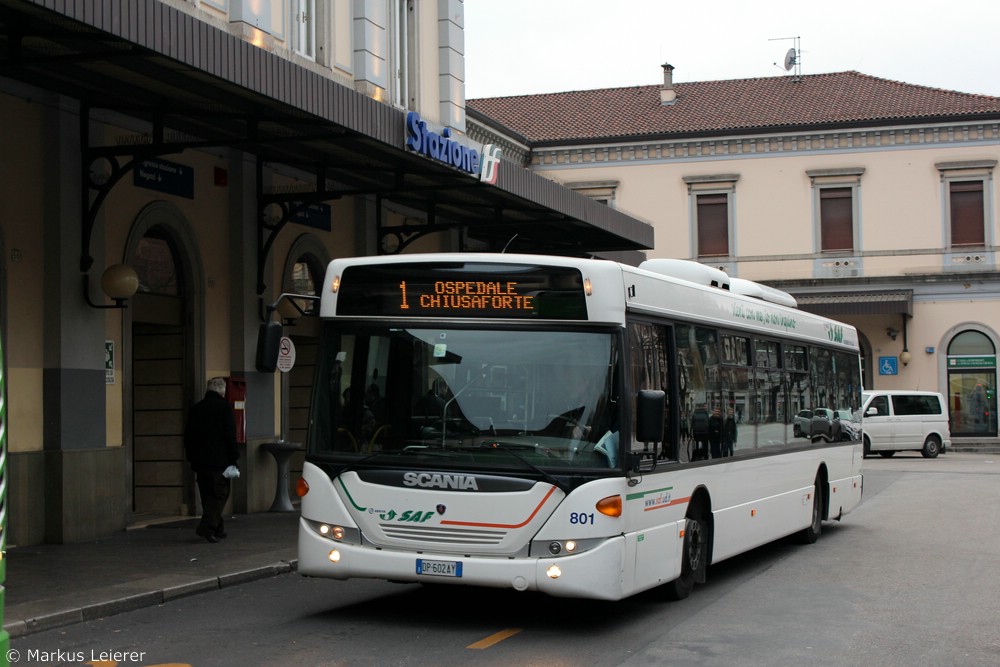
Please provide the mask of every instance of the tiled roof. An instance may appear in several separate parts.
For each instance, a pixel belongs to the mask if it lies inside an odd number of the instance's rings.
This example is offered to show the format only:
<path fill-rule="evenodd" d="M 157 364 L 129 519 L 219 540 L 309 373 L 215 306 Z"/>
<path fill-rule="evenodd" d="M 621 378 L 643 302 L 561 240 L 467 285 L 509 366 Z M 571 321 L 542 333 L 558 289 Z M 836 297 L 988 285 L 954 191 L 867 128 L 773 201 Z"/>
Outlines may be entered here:
<path fill-rule="evenodd" d="M 533 144 L 582 142 L 631 138 L 713 135 L 813 127 L 882 125 L 981 116 L 985 119 L 1000 119 L 1000 98 L 908 84 L 850 71 L 835 73 L 806 75 L 797 80 L 791 76 L 681 83 L 675 83 L 676 101 L 671 105 L 660 105 L 660 85 L 603 89 L 468 100 L 467 107 L 513 131 Z"/>

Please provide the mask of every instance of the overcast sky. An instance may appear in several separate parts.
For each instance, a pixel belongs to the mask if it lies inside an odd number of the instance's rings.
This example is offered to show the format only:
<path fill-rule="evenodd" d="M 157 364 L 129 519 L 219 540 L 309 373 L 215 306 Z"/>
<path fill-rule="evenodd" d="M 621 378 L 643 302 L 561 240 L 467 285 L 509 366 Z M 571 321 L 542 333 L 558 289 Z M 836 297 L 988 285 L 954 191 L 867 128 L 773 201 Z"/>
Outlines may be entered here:
<path fill-rule="evenodd" d="M 1000 97 L 1000 0 L 961 0 L 957 2 L 931 2 L 927 0 L 841 0 L 835 3 L 734 0 L 679 1 L 671 0 L 465 0 L 466 98 L 488 97 L 655 84 L 662 82 L 662 63 L 673 64 L 675 83 L 792 75 L 781 66 L 787 52 L 799 37 L 801 71 L 804 75 L 851 70 L 908 83 Z"/>

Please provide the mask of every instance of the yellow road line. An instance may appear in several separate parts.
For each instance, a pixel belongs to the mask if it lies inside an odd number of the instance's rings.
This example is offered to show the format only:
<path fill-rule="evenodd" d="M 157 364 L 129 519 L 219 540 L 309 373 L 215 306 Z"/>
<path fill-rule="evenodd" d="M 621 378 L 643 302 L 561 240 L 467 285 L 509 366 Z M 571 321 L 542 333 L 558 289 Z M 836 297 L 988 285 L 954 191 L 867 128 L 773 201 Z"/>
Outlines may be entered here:
<path fill-rule="evenodd" d="M 509 629 L 503 630 L 483 639 L 468 646 L 469 649 L 486 649 L 496 644 L 521 632 L 523 630 L 519 628 L 513 628 Z"/>

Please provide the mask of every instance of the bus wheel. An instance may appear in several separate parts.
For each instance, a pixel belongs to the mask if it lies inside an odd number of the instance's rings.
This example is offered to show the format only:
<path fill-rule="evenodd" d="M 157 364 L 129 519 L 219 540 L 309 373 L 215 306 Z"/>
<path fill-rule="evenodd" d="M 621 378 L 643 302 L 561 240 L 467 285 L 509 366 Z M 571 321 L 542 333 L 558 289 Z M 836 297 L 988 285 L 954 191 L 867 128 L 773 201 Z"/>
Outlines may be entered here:
<path fill-rule="evenodd" d="M 799 541 L 804 544 L 810 544 L 815 543 L 822 531 L 822 515 L 824 504 L 823 487 L 821 479 L 817 478 L 815 482 L 813 497 L 812 518 L 810 526 L 802 530 L 799 534 Z"/>
<path fill-rule="evenodd" d="M 864 436 L 863 445 L 863 458 L 868 458 L 871 454 L 871 442 L 868 436 Z"/>
<path fill-rule="evenodd" d="M 895 450 L 882 450 L 878 452 L 881 457 L 887 458 L 891 457 L 895 454 Z"/>
<path fill-rule="evenodd" d="M 921 451 L 922 456 L 926 458 L 933 458 L 937 457 L 941 449 L 941 444 L 937 436 L 932 435 L 927 438 Z"/>
<path fill-rule="evenodd" d="M 703 582 L 705 578 L 705 571 L 707 564 L 707 526 L 700 513 L 693 513 L 685 520 L 685 531 L 681 557 L 681 573 L 679 577 L 663 586 L 665 597 L 669 600 L 681 600 L 687 598 L 691 592 L 696 582 Z"/>

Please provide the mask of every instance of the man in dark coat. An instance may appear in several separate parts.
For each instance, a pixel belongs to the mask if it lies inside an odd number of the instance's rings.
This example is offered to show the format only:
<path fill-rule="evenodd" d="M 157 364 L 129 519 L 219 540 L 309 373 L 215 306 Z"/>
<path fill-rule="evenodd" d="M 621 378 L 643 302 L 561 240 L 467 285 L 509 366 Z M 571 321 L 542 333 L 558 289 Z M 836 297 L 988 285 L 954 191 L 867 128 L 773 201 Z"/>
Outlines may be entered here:
<path fill-rule="evenodd" d="M 692 438 L 694 442 L 694 450 L 691 455 L 691 461 L 709 459 L 709 416 L 705 405 L 699 405 L 694 411 L 692 416 L 691 423 Z"/>
<path fill-rule="evenodd" d="M 712 414 L 709 418 L 708 427 L 708 435 L 711 452 L 711 456 L 713 459 L 722 457 L 722 450 L 721 445 L 722 441 L 723 421 L 720 409 L 715 407 Z"/>
<path fill-rule="evenodd" d="M 729 409 L 723 426 L 722 439 L 722 456 L 733 456 L 734 450 L 734 446 L 737 440 L 737 426 L 733 410 Z"/>
<path fill-rule="evenodd" d="M 196 533 L 210 542 L 216 542 L 226 535 L 223 524 L 223 511 L 230 494 L 230 479 L 223 474 L 227 467 L 238 464 L 239 454 L 236 439 L 235 418 L 232 408 L 225 398 L 226 388 L 225 378 L 213 378 L 209 383 L 205 397 L 190 409 L 184 437 L 186 456 L 195 473 L 203 508 L 203 514 Z"/>

